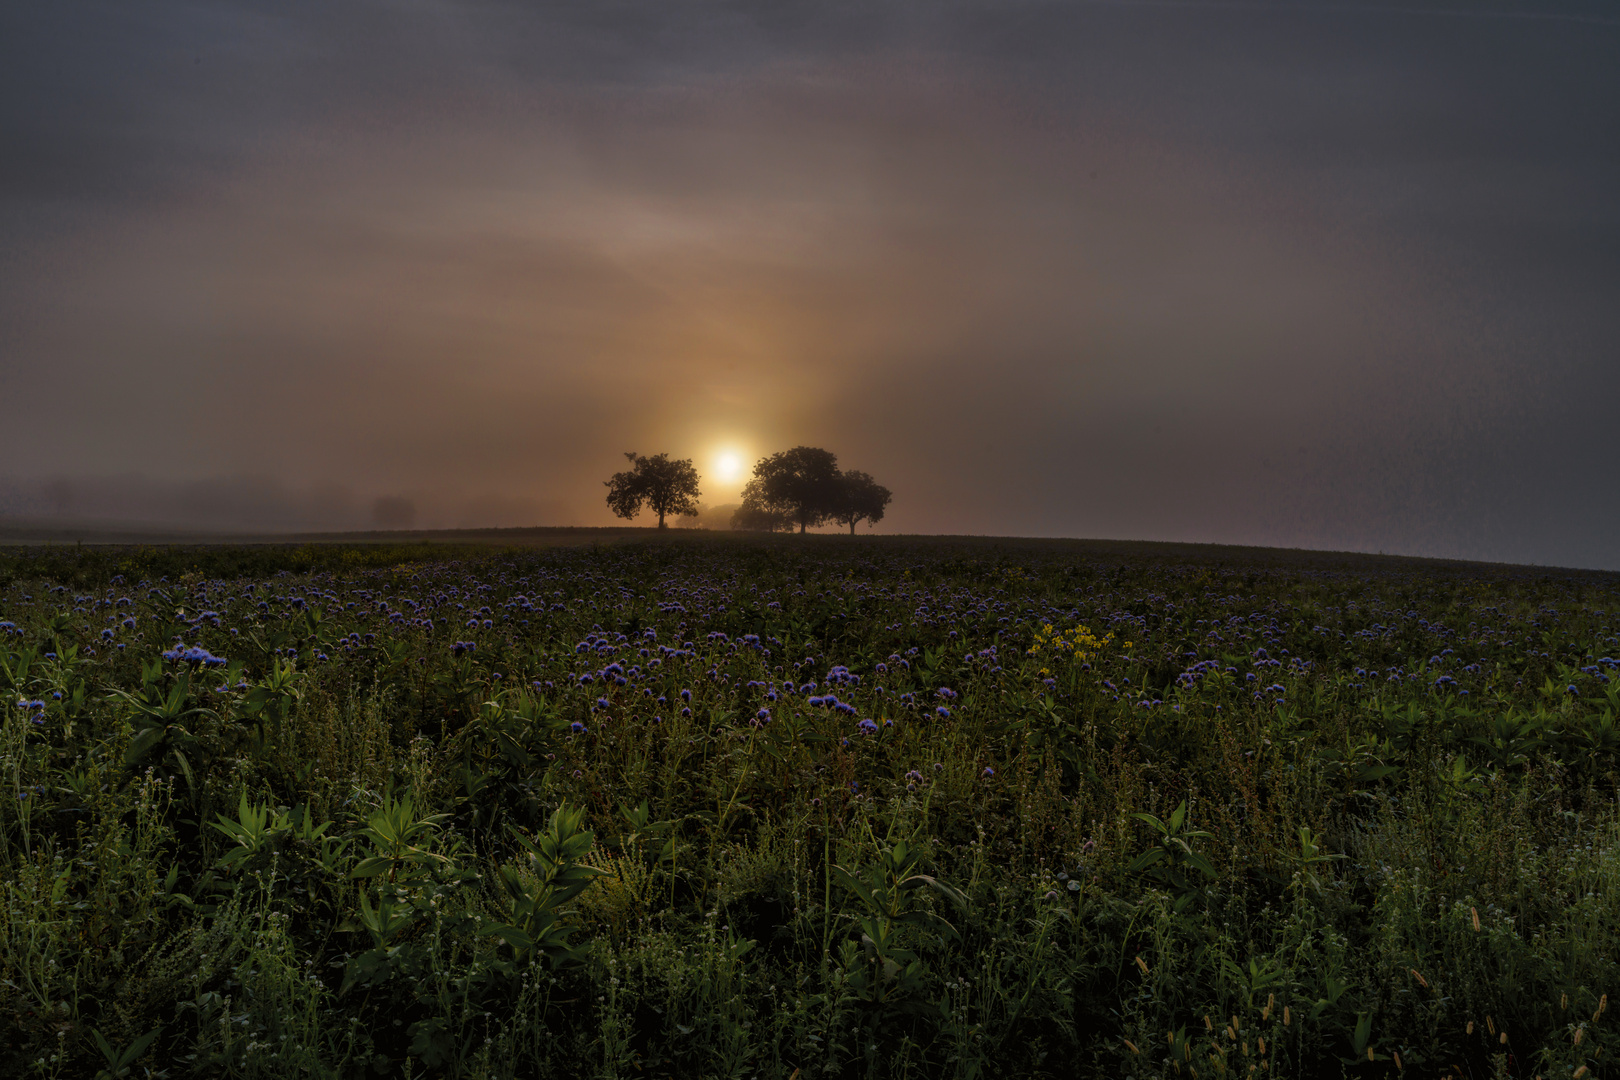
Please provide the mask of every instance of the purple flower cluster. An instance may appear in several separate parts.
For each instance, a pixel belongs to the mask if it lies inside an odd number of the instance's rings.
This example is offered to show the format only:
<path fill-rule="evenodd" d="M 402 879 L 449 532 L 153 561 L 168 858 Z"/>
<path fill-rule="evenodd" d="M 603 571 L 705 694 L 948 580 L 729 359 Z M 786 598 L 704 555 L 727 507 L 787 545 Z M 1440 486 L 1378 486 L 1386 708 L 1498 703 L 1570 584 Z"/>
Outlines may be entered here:
<path fill-rule="evenodd" d="M 208 667 L 216 667 L 223 666 L 227 663 L 226 659 L 215 655 L 199 645 L 186 647 L 183 642 L 170 649 L 164 651 L 160 654 L 164 660 Z"/>

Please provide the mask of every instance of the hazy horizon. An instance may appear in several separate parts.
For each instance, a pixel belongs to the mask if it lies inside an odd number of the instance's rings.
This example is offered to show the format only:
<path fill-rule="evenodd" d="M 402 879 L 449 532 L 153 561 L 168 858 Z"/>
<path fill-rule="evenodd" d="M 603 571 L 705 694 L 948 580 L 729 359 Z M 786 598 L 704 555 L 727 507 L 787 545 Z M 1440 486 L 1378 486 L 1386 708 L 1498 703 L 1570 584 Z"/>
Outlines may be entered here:
<path fill-rule="evenodd" d="M 694 459 L 710 506 L 736 502 L 746 467 L 722 478 L 718 466 L 803 444 L 827 447 L 895 492 L 879 532 L 1091 537 L 1317 548 L 1620 570 L 1620 424 L 1620 19 L 1596 3 L 1395 6 L 1367 3 L 629 4 L 556 10 L 520 4 L 16 4 L 0 13 L 0 392 L 8 406 L 0 466 L 0 514 L 266 531 L 370 529 L 408 508 L 415 528 L 613 524 L 602 485 L 632 451 Z"/>

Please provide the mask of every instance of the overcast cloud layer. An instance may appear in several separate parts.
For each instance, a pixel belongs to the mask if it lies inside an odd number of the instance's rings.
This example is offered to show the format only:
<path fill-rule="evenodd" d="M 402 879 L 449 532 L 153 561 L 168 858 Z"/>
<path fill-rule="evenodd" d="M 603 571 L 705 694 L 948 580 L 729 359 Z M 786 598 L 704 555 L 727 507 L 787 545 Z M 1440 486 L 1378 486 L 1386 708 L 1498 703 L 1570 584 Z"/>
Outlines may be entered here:
<path fill-rule="evenodd" d="M 709 504 L 734 500 L 738 485 L 712 479 L 714 455 L 824 445 L 896 491 L 883 531 L 1121 537 L 1310 546 L 1620 569 L 1620 24 L 1609 5 L 1126 4 L 607 4 L 15 3 L 0 9 L 0 447 L 0 512 L 266 528 L 369 527 L 375 498 L 409 499 L 421 525 L 610 524 L 600 484 L 630 450 L 696 458 Z"/>

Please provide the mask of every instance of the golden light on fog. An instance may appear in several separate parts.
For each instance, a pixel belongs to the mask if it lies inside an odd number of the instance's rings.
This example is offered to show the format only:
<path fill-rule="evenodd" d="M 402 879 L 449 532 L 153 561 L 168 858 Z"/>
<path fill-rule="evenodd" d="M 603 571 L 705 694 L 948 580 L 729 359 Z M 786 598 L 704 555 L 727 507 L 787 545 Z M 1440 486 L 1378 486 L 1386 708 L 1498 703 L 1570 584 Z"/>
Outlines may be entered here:
<path fill-rule="evenodd" d="M 717 455 L 714 462 L 715 474 L 716 479 L 722 482 L 730 482 L 739 478 L 743 470 L 742 456 L 732 451 L 723 451 Z"/>

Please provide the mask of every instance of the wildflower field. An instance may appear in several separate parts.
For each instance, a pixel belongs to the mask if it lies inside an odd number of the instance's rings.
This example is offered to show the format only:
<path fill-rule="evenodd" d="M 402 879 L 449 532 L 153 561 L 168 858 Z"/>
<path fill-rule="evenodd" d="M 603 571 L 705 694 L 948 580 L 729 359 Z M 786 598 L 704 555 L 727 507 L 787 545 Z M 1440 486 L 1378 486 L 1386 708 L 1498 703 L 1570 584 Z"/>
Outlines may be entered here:
<path fill-rule="evenodd" d="M 1620 575 L 1215 549 L 886 538 L 682 536 L 532 551 L 437 547 L 14 549 L 0 558 L 0 1076 L 822 1077 L 1619 1076 L 1620 1025 L 1605 996 L 1620 989 Z"/>

